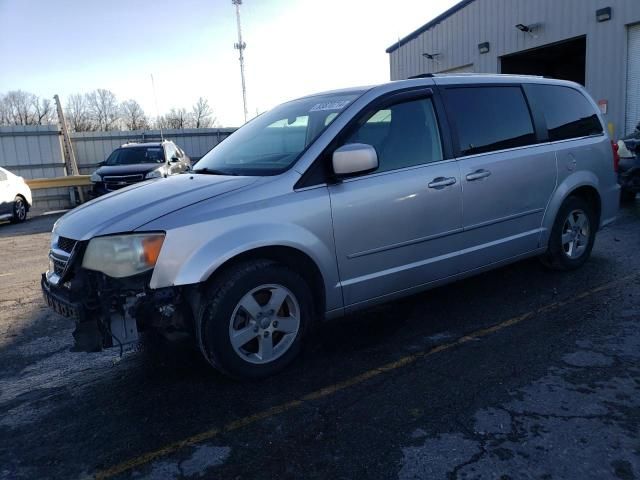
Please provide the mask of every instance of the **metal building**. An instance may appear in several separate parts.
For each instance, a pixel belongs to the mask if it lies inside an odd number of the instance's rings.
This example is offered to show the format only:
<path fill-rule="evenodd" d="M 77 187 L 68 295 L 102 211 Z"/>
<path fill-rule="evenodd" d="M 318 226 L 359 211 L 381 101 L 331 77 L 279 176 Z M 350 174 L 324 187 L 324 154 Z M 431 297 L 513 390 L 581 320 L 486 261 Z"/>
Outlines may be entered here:
<path fill-rule="evenodd" d="M 391 80 L 402 79 L 426 73 L 457 72 L 511 73 L 540 75 L 576 81 L 584 85 L 599 104 L 615 137 L 619 137 L 633 130 L 640 121 L 640 0 L 464 0 L 389 47 Z"/>

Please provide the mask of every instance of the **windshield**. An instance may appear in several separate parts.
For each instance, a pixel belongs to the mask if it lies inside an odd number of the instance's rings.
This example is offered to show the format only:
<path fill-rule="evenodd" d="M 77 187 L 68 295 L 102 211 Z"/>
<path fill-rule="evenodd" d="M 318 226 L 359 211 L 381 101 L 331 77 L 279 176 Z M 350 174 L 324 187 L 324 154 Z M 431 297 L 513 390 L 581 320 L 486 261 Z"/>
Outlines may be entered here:
<path fill-rule="evenodd" d="M 129 147 L 116 149 L 107 159 L 103 164 L 108 166 L 121 165 L 143 164 L 148 163 L 154 164 L 164 163 L 164 154 L 163 149 L 160 145 L 155 147 Z"/>
<path fill-rule="evenodd" d="M 340 94 L 333 94 L 314 96 L 282 104 L 252 120 L 210 151 L 198 163 L 194 173 L 206 173 L 259 176 L 274 175 L 285 171 L 297 160 L 302 153 L 343 110 L 363 92 Z"/>

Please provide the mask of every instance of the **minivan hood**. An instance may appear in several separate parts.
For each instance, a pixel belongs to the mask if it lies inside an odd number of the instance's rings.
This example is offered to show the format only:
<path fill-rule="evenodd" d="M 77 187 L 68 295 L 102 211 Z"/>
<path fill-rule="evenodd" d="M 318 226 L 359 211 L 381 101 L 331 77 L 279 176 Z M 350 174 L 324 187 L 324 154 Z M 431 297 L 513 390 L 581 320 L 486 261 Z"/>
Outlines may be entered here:
<path fill-rule="evenodd" d="M 236 190 L 255 183 L 259 177 L 238 177 L 195 174 L 182 174 L 163 179 L 152 180 L 132 185 L 98 198 L 72 210 L 59 219 L 54 226 L 54 234 L 77 240 L 86 240 L 96 236 L 132 231 L 158 218 L 198 202 Z"/>
<path fill-rule="evenodd" d="M 120 175 L 141 174 L 145 174 L 165 165 L 162 163 L 141 163 L 143 164 L 122 165 L 102 166 L 96 170 L 96 173 L 101 176 L 110 175 Z"/>

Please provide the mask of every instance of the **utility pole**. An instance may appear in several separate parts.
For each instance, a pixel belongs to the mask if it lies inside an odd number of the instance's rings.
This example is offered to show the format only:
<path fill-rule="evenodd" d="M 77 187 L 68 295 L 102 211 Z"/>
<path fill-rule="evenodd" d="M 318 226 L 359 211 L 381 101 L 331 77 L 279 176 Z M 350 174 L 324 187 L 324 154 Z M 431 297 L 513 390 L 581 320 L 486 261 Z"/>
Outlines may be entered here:
<path fill-rule="evenodd" d="M 243 102 L 244 114 L 244 118 L 245 124 L 247 121 L 248 111 L 247 107 L 246 94 L 245 75 L 244 70 L 244 59 L 243 52 L 246 47 L 246 43 L 242 39 L 241 25 L 240 16 L 240 5 L 242 4 L 242 0 L 232 0 L 232 4 L 235 5 L 236 11 L 237 26 L 238 38 L 238 42 L 233 45 L 235 49 L 239 50 L 239 57 L 241 76 L 242 90 Z"/>
<path fill-rule="evenodd" d="M 63 138 L 63 146 L 67 175 L 78 175 L 79 173 L 73 148 L 70 138 L 66 121 L 64 115 L 59 96 L 54 94 L 54 99 L 56 106 L 58 118 Z M 82 204 L 84 201 L 84 194 L 81 187 L 78 187 L 78 193 Z"/>

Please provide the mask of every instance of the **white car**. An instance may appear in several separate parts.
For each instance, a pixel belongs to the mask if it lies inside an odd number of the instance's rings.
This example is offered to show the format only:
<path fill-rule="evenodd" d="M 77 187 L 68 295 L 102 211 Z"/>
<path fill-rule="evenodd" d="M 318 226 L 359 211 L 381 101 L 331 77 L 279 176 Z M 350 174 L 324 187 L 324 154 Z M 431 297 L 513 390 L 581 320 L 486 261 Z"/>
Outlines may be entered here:
<path fill-rule="evenodd" d="M 15 223 L 24 221 L 32 204 L 32 197 L 31 190 L 22 177 L 13 174 L 0 166 L 0 220 L 9 220 Z"/>

